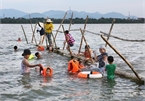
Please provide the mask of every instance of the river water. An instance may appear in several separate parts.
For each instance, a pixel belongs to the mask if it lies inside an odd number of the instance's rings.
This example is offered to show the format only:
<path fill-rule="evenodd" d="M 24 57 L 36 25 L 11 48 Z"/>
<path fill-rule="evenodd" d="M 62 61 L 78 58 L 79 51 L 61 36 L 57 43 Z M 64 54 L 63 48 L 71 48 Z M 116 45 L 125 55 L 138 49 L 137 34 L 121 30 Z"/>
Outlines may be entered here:
<path fill-rule="evenodd" d="M 21 55 L 25 48 L 29 48 L 34 55 L 37 50 L 34 42 L 34 40 L 31 44 L 32 32 L 30 24 L 22 24 L 26 33 L 29 43 L 29 44 L 26 43 L 24 35 L 20 24 L 0 24 L 0 58 L 0 101 L 145 101 L 145 86 L 137 84 L 137 83 L 125 78 L 120 77 L 116 75 L 115 80 L 113 81 L 109 81 L 104 77 L 100 79 L 82 79 L 77 77 L 73 75 L 68 75 L 66 71 L 67 69 L 67 64 L 70 58 L 59 55 L 55 53 L 48 53 L 46 50 L 41 52 L 43 59 L 40 60 L 34 59 L 30 61 L 31 64 L 40 63 L 46 66 L 50 66 L 54 69 L 53 77 L 49 78 L 45 78 L 40 76 L 35 70 L 36 69 L 31 69 L 31 74 L 27 76 L 21 75 L 20 70 L 20 65 L 23 58 Z M 145 42 L 131 42 L 123 41 L 110 37 L 109 42 L 129 61 L 137 72 L 141 77 L 145 77 L 145 64 L 144 66 L 145 60 Z M 112 31 L 111 35 L 112 35 L 126 39 L 139 40 L 145 40 L 145 24 L 115 24 Z M 104 45 L 106 43 L 100 38 L 102 37 L 89 33 L 85 32 L 85 37 L 92 50 L 94 50 L 99 54 L 98 49 L 100 45 Z M 108 54 L 114 56 L 115 61 L 117 68 L 128 72 L 132 73 L 131 69 L 127 65 L 108 45 L 107 50 Z M 111 24 L 88 24 L 85 29 L 93 32 L 98 33 L 101 31 L 108 33 L 110 29 Z M 79 48 L 80 43 L 81 35 L 80 31 L 74 31 L 70 33 L 75 39 L 75 45 L 71 48 L 73 52 L 77 52 Z M 58 33 L 56 39 L 56 43 L 62 50 L 64 37 L 63 33 Z M 82 24 L 74 24 L 70 29 L 77 29 L 82 28 L 83 30 L 84 25 Z M 18 51 L 15 53 L 13 49 L 14 45 L 18 45 Z M 36 36 L 37 42 L 40 37 L 38 33 L 35 33 L 35 38 Z M 56 31 L 60 24 L 54 24 Z M 19 37 L 23 40 L 20 42 L 16 41 Z M 65 29 L 68 29 L 69 25 L 65 24 Z M 83 41 L 82 52 L 85 44 Z"/>

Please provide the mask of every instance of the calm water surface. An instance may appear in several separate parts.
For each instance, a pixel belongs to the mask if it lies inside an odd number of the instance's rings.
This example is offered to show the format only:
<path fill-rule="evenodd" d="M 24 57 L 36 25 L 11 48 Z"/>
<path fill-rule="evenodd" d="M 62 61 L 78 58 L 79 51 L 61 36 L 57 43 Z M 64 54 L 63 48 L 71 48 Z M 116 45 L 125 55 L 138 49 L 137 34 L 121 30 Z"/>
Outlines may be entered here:
<path fill-rule="evenodd" d="M 68 75 L 66 71 L 67 69 L 67 63 L 70 59 L 54 53 L 49 53 L 46 51 L 41 52 L 43 59 L 39 60 L 34 59 L 29 62 L 33 64 L 36 63 L 41 63 L 45 66 L 50 66 L 54 69 L 54 73 L 52 78 L 46 78 L 39 76 L 35 69 L 31 69 L 31 74 L 26 76 L 20 75 L 20 65 L 23 58 L 21 55 L 24 48 L 29 48 L 34 55 L 36 51 L 35 43 L 31 43 L 32 34 L 31 25 L 29 24 L 23 24 L 29 43 L 30 44 L 26 44 L 25 38 L 20 24 L 0 24 L 0 68 L 0 101 L 145 101 L 145 85 L 140 85 L 128 79 L 117 76 L 114 81 L 108 81 L 105 77 L 101 79 L 84 79 L 78 78 L 74 75 Z M 145 55 L 145 42 L 130 42 L 118 40 L 119 39 L 110 38 L 109 42 L 133 65 L 134 69 L 138 72 L 141 77 L 145 77 L 145 59 L 144 61 Z M 141 40 L 145 40 L 145 25 L 141 24 L 115 24 L 112 31 L 112 35 L 127 39 Z M 85 33 L 85 36 L 90 47 L 94 50 L 99 54 L 98 47 L 105 44 L 101 37 L 90 33 Z M 109 55 L 113 55 L 115 59 L 115 63 L 117 64 L 117 68 L 132 73 L 130 69 L 122 59 L 109 47 L 107 47 L 107 51 Z M 109 24 L 88 24 L 86 29 L 90 31 L 98 33 L 101 31 L 108 33 L 111 25 Z M 77 52 L 79 48 L 81 35 L 80 31 L 70 32 L 76 40 L 76 45 L 72 48 L 73 52 Z M 63 33 L 58 33 L 56 40 L 57 45 L 61 48 L 63 47 L 63 42 L 64 38 Z M 76 29 L 83 28 L 84 24 L 80 24 L 76 25 L 72 25 L 71 29 Z M 18 45 L 18 51 L 16 52 L 13 51 L 13 45 Z M 40 38 L 38 33 L 34 33 L 38 42 L 39 37 Z M 20 42 L 16 42 L 19 36 L 23 40 Z M 65 29 L 67 29 L 69 25 L 64 25 Z M 83 43 L 82 52 L 84 49 L 85 42 Z M 56 29 L 60 26 L 56 24 L 55 28 Z"/>

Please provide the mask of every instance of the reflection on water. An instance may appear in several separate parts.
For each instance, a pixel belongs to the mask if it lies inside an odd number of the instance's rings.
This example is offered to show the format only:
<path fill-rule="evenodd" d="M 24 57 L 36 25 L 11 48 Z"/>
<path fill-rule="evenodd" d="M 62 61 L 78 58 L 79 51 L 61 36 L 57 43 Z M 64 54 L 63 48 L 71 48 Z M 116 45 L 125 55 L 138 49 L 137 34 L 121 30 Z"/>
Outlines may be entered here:
<path fill-rule="evenodd" d="M 23 49 L 29 48 L 33 54 L 37 51 L 35 45 L 31 43 L 32 44 L 26 44 L 26 42 L 20 25 L 15 24 L 15 25 L 4 24 L 0 25 L 3 29 L 0 35 L 1 39 L 0 48 L 0 91 L 0 101 L 11 101 L 9 100 L 18 101 L 101 101 L 124 101 L 122 100 L 129 101 L 144 101 L 145 97 L 145 85 L 139 85 L 127 79 L 116 76 L 115 80 L 109 80 L 105 77 L 101 79 L 85 79 L 79 78 L 75 75 L 71 75 L 67 74 L 67 63 L 70 59 L 54 53 L 49 53 L 46 51 L 41 52 L 43 58 L 39 60 L 35 59 L 28 61 L 32 64 L 41 63 L 45 66 L 50 66 L 54 71 L 53 77 L 46 77 L 40 76 L 38 72 L 37 73 L 33 67 L 30 75 L 20 75 L 20 64 L 23 58 L 22 56 Z M 145 47 L 145 43 L 138 43 L 126 42 L 110 38 L 110 43 L 129 60 L 135 69 L 140 74 L 138 75 L 144 76 L 145 70 L 144 64 L 145 60 L 144 61 L 145 53 L 144 54 Z M 121 25 L 122 24 L 118 24 L 113 26 L 112 35 L 124 38 L 135 39 L 142 39 L 145 37 L 144 30 L 141 24 L 137 24 L 129 25 L 125 24 Z M 89 45 L 94 50 L 99 54 L 98 50 L 99 46 L 105 44 L 100 36 L 90 35 L 90 33 L 85 33 L 86 38 Z M 113 50 L 107 47 L 107 52 L 111 55 L 113 55 L 115 59 L 115 63 L 117 64 L 117 68 L 130 72 L 132 72 L 128 66 L 124 62 Z M 110 24 L 99 24 L 95 25 L 88 25 L 86 28 L 94 32 L 101 32 L 99 31 L 109 32 Z M 71 48 L 73 52 L 77 52 L 80 44 L 80 32 L 71 32 L 75 38 L 76 42 L 75 46 Z M 31 40 L 32 34 L 30 25 L 26 24 L 24 26 L 27 36 L 29 43 Z M 63 43 L 64 37 L 62 34 L 58 34 L 57 41 L 57 45 L 61 48 L 63 47 Z M 81 26 L 83 29 L 83 25 L 79 24 L 79 25 L 72 26 L 72 29 L 77 29 Z M 13 46 L 18 45 L 18 51 L 14 53 Z M 19 36 L 23 40 L 20 42 L 16 42 Z M 38 34 L 36 34 L 36 38 L 39 38 Z M 65 28 L 69 27 L 65 24 Z M 56 25 L 55 24 L 56 28 L 60 25 Z M 81 51 L 85 50 L 83 47 Z M 9 37 L 7 34 L 4 33 L 9 33 Z"/>
<path fill-rule="evenodd" d="M 28 89 L 32 87 L 33 86 L 29 83 L 31 82 L 30 74 L 26 74 L 24 75 L 23 75 L 21 80 L 19 81 L 23 84 L 21 85 L 24 85 L 24 88 L 28 88 Z"/>

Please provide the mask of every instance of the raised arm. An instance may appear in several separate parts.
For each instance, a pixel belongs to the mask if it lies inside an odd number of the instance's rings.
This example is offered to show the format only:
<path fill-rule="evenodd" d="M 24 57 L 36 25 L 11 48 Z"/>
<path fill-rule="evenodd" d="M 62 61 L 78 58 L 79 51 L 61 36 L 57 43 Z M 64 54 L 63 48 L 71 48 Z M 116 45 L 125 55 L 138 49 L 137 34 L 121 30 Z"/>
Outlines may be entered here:
<path fill-rule="evenodd" d="M 41 64 L 37 64 L 33 65 L 29 64 L 29 62 L 25 60 L 23 60 L 23 64 L 27 66 L 28 67 L 32 68 L 38 66 L 40 67 Z"/>

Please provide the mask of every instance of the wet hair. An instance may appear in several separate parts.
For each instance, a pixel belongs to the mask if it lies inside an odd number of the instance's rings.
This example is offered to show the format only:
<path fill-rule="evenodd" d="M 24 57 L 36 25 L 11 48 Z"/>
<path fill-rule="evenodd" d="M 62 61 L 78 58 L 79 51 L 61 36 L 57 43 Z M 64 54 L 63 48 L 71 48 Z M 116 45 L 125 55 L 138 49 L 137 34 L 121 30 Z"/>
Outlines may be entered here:
<path fill-rule="evenodd" d="M 70 32 L 67 30 L 65 30 L 65 34 L 68 34 Z"/>
<path fill-rule="evenodd" d="M 18 47 L 16 46 L 14 46 L 15 51 Z"/>
<path fill-rule="evenodd" d="M 110 62 L 113 62 L 114 60 L 113 56 L 108 56 L 107 60 Z"/>
<path fill-rule="evenodd" d="M 40 52 L 36 52 L 35 55 L 37 57 L 39 53 Z"/>
<path fill-rule="evenodd" d="M 85 45 L 85 49 L 90 48 L 90 46 L 89 45 Z"/>

